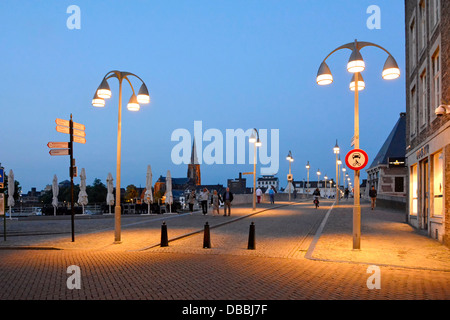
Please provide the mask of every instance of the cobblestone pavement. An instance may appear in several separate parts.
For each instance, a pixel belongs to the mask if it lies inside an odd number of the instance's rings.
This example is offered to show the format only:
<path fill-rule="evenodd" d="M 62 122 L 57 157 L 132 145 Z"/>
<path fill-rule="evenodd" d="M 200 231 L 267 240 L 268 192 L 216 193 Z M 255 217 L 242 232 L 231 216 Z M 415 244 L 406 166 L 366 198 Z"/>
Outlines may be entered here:
<path fill-rule="evenodd" d="M 369 213 L 363 208 L 363 230 L 362 249 L 359 253 L 347 248 L 351 243 L 348 221 L 351 210 L 344 205 L 335 207 L 330 211 L 331 201 L 324 200 L 317 211 L 309 201 L 292 204 L 281 203 L 273 207 L 267 204 L 260 204 L 260 213 L 243 219 L 252 212 L 251 207 L 234 208 L 231 217 L 195 214 L 179 216 L 175 215 L 130 217 L 123 218 L 123 244 L 113 245 L 113 218 L 77 220 L 76 242 L 72 243 L 69 234 L 46 236 L 11 236 L 6 243 L 0 244 L 0 299 L 94 300 L 99 299 L 206 300 L 273 300 L 336 299 L 355 300 L 378 299 L 450 299 L 450 278 L 448 249 L 436 242 L 417 233 L 401 222 L 399 213 L 379 209 Z M 78 265 L 81 271 L 81 289 L 67 289 L 67 267 L 71 265 Z M 380 266 L 381 288 L 369 290 L 367 286 L 369 263 Z M 158 247 L 162 218 L 167 222 L 169 239 L 190 233 L 192 235 L 170 242 L 168 247 Z M 7 227 L 15 226 L 17 232 L 39 228 L 38 222 L 12 221 Z M 256 223 L 256 250 L 246 250 L 250 222 Z M 211 248 L 204 250 L 202 229 L 207 220 L 210 226 Z M 319 240 L 311 253 L 311 244 L 316 231 L 326 216 L 328 218 Z M 57 248 L 63 250 L 17 250 L 21 248 Z M 306 259 L 305 254 L 310 249 L 311 259 Z M 421 254 L 426 258 L 422 261 L 417 257 Z M 411 249 L 420 244 L 415 252 Z M 49 220 L 57 224 L 58 220 Z"/>

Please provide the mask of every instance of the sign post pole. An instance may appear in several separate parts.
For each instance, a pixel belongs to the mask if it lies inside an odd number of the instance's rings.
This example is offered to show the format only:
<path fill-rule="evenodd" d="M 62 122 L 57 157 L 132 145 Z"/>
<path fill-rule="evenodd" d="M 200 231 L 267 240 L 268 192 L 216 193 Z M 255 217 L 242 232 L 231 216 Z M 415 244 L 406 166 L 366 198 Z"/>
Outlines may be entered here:
<path fill-rule="evenodd" d="M 70 130 L 69 155 L 70 153 L 70 169 L 71 189 L 71 222 L 72 242 L 76 241 L 75 240 L 74 227 L 74 187 L 73 182 L 74 172 L 74 168 L 73 161 L 74 163 L 73 154 L 73 128 L 72 113 L 70 116 L 69 128 Z"/>

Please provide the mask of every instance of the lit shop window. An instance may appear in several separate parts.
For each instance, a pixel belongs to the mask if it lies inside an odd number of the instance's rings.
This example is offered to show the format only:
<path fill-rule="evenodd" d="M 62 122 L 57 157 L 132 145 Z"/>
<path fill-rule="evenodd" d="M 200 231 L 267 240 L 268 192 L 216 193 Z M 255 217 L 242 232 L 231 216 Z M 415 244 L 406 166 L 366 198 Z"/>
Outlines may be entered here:
<path fill-rule="evenodd" d="M 443 182 L 444 184 L 443 175 L 444 164 L 443 157 L 443 151 L 433 155 L 433 199 L 434 203 L 433 204 L 433 216 L 439 216 L 443 215 Z"/>
<path fill-rule="evenodd" d="M 417 215 L 418 209 L 418 191 L 417 170 L 417 165 L 415 165 L 411 167 L 410 181 L 410 186 L 411 204 L 410 215 Z"/>

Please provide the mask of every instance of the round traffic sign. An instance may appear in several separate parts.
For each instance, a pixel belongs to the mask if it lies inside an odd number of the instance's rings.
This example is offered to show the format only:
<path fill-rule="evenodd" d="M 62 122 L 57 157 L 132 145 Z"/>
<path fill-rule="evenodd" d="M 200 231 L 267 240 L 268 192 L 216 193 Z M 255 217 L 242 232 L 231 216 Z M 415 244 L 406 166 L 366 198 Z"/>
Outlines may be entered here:
<path fill-rule="evenodd" d="M 360 170 L 364 168 L 368 163 L 369 159 L 367 153 L 364 151 L 360 149 L 354 149 L 347 153 L 345 160 L 347 167 L 353 170 Z"/>

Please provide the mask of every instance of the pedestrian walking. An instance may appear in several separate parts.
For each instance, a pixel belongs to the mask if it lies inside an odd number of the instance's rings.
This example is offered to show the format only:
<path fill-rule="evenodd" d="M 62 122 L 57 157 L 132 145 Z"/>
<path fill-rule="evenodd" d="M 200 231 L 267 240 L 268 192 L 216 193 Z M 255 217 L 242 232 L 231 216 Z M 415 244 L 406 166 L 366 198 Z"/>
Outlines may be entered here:
<path fill-rule="evenodd" d="M 347 199 L 348 199 L 349 195 L 349 190 L 347 187 L 344 192 L 344 198 Z"/>
<path fill-rule="evenodd" d="M 297 195 L 297 191 L 295 188 L 293 192 L 294 199 L 296 199 Z"/>
<path fill-rule="evenodd" d="M 226 216 L 227 215 L 227 211 L 228 209 L 228 216 L 230 216 L 231 212 L 231 203 L 233 200 L 233 194 L 228 187 L 227 187 L 222 197 L 224 204 L 224 216 Z"/>
<path fill-rule="evenodd" d="M 262 194 L 263 194 L 261 189 L 258 187 L 258 189 L 256 191 L 257 203 L 259 204 L 261 201 Z"/>
<path fill-rule="evenodd" d="M 377 191 L 376 191 L 374 186 L 372 186 L 371 190 L 369 192 L 369 196 L 371 199 L 371 210 L 374 210 L 374 208 L 376 204 Z"/>
<path fill-rule="evenodd" d="M 192 214 L 196 198 L 196 195 L 195 190 L 191 190 L 190 195 L 189 193 L 188 200 L 189 210 L 191 214 Z"/>
<path fill-rule="evenodd" d="M 271 186 L 270 190 L 269 188 L 270 203 L 273 204 L 274 204 L 274 196 L 275 192 L 273 188 L 273 186 Z"/>
<path fill-rule="evenodd" d="M 201 203 L 202 211 L 204 215 L 207 215 L 208 209 L 208 201 L 210 193 L 209 192 L 207 188 L 204 188 L 200 195 L 200 199 Z"/>
<path fill-rule="evenodd" d="M 213 194 L 211 198 L 211 203 L 213 207 L 212 211 L 214 216 L 215 211 L 217 211 L 217 214 L 220 214 L 219 210 L 220 202 L 223 202 L 221 197 L 220 194 L 218 194 L 217 190 L 213 190 Z"/>

